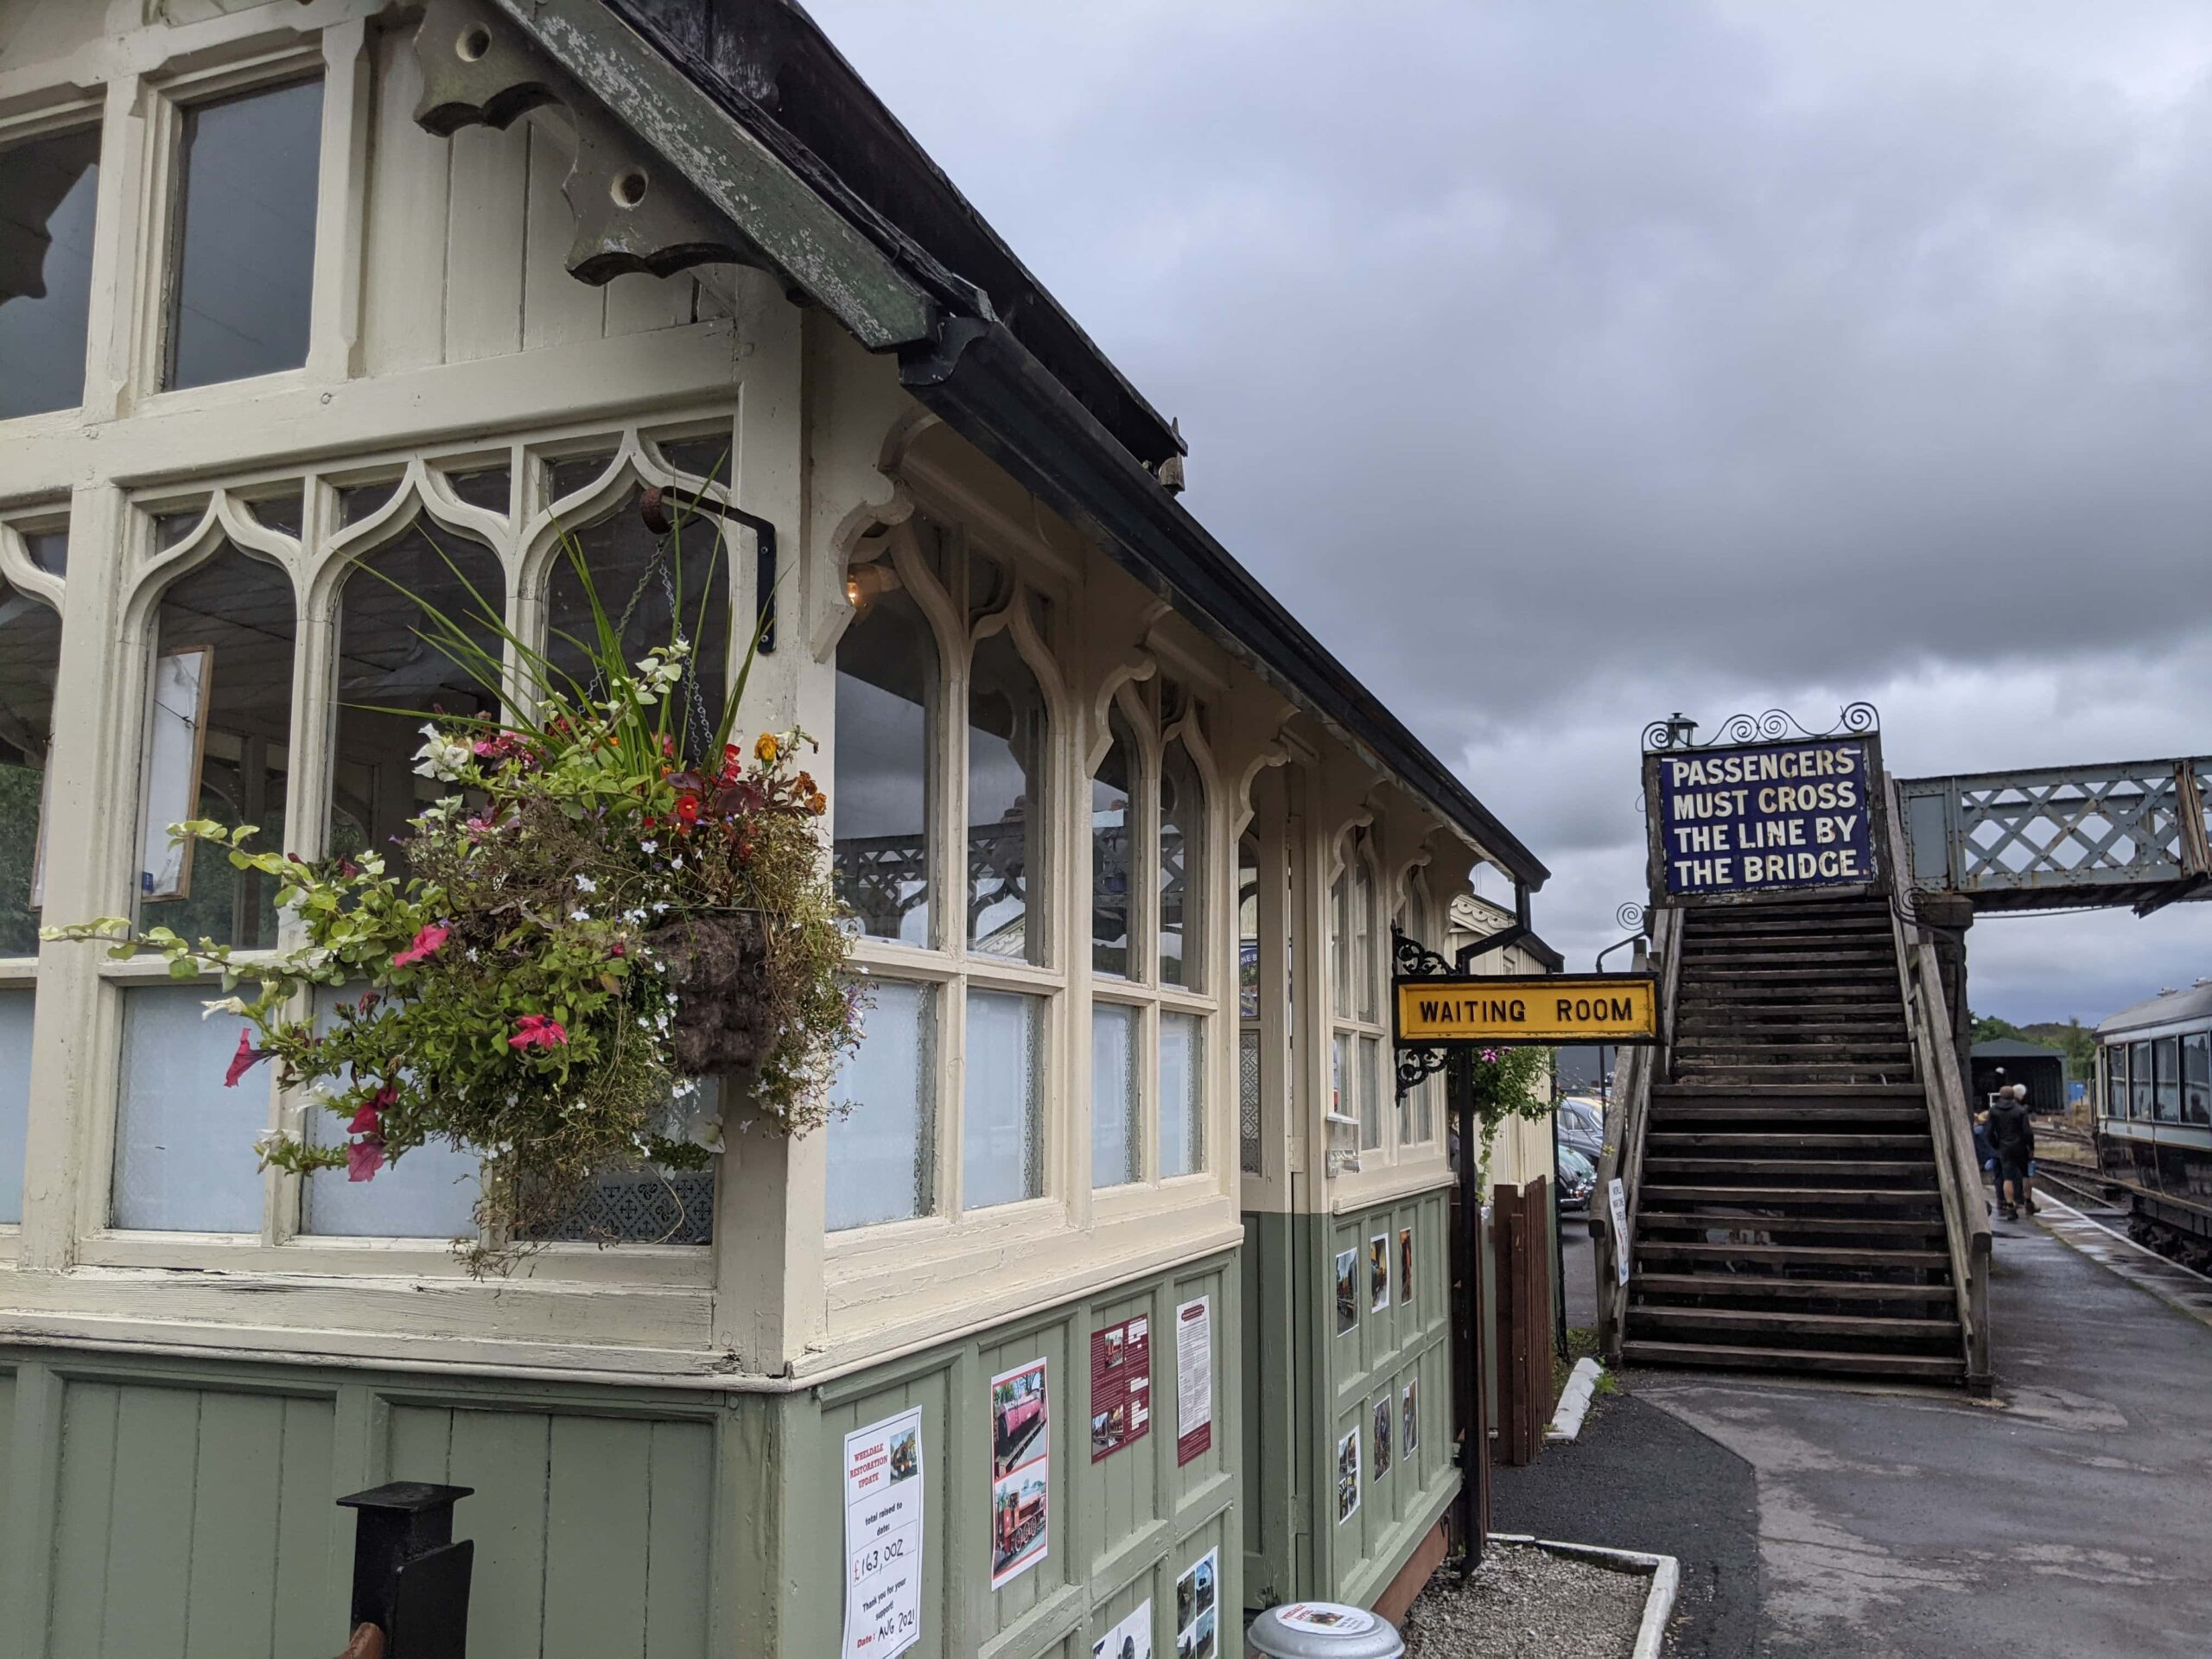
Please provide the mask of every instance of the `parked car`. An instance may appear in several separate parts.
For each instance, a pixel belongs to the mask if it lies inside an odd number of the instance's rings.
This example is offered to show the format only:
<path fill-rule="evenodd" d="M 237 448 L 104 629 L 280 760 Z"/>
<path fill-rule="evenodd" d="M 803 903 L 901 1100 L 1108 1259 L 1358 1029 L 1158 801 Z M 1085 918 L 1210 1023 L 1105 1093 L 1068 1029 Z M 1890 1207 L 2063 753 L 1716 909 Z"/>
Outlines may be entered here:
<path fill-rule="evenodd" d="M 1597 1180 L 1594 1163 L 1574 1147 L 1562 1143 L 1558 1150 L 1557 1163 L 1559 1205 L 1562 1211 L 1587 1210 Z"/>
<path fill-rule="evenodd" d="M 1561 1149 L 1571 1147 L 1583 1155 L 1594 1167 L 1602 1154 L 1605 1141 L 1604 1115 L 1598 1103 L 1577 1096 L 1566 1096 L 1556 1106 L 1556 1140 Z"/>

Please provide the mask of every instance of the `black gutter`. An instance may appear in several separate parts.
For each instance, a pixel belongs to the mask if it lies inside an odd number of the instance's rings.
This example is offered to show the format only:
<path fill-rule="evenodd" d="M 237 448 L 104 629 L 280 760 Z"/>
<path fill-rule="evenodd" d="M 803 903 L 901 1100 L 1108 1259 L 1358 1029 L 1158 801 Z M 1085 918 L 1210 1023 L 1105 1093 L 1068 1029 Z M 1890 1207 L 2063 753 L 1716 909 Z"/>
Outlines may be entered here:
<path fill-rule="evenodd" d="M 1434 805 L 1529 890 L 1541 886 L 1549 871 L 1413 734 L 1241 565 L 1011 333 L 995 322 L 963 317 L 949 321 L 938 343 L 901 351 L 901 380 L 914 396 L 1102 547 L 1109 555 L 1295 703 L 1369 756 L 1389 777 Z"/>

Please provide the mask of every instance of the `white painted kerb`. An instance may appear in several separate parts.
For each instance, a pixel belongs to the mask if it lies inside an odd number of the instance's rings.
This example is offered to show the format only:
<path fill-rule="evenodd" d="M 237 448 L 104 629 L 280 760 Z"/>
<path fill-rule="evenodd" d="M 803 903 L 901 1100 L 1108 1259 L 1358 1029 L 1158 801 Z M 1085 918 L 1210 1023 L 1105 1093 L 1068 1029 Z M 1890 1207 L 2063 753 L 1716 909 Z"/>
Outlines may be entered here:
<path fill-rule="evenodd" d="M 1630 1659 L 1660 1659 L 1668 1622 L 1679 1589 L 1680 1572 L 1678 1560 L 1675 1557 L 1538 1539 L 1531 1535 L 1491 1533 L 1488 1541 L 1497 1543 L 1525 1545 L 1564 1555 L 1598 1561 L 1617 1571 L 1649 1575 L 1651 1582 Z"/>
<path fill-rule="evenodd" d="M 1572 1441 L 1577 1438 L 1592 1399 L 1594 1389 L 1604 1371 L 1596 1359 L 1586 1357 L 1577 1361 L 1568 1377 L 1545 1436 L 1547 1443 Z"/>

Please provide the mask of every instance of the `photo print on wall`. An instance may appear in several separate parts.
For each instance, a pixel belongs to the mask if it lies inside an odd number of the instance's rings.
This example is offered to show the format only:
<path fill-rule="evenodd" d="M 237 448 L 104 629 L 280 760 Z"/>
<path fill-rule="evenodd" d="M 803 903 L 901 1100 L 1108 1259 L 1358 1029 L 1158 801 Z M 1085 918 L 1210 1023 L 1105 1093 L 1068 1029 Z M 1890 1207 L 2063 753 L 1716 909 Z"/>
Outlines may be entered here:
<path fill-rule="evenodd" d="M 1357 1282 L 1357 1249 L 1345 1249 L 1335 1256 L 1335 1284 L 1336 1332 L 1339 1336 L 1350 1333 L 1357 1327 L 1358 1309 Z"/>
<path fill-rule="evenodd" d="M 1410 1305 L 1414 1299 L 1414 1235 L 1411 1227 L 1400 1229 L 1399 1236 L 1399 1283 L 1398 1300 L 1402 1306 Z"/>
<path fill-rule="evenodd" d="M 1049 1535 L 1049 1433 L 1046 1359 L 1040 1358 L 993 1377 L 989 1387 L 992 1422 L 992 1589 L 997 1589 L 1046 1557 Z"/>
<path fill-rule="evenodd" d="M 1352 1431 L 1342 1437 L 1337 1445 L 1338 1521 L 1340 1525 L 1356 1515 L 1361 1503 L 1361 1459 L 1359 1432 L 1356 1425 Z"/>
<path fill-rule="evenodd" d="M 1394 1401 L 1387 1391 L 1373 1402 L 1372 1410 L 1375 1478 L 1379 1480 L 1389 1471 L 1393 1460 Z"/>
<path fill-rule="evenodd" d="M 1376 1235 L 1370 1240 L 1368 1248 L 1370 1311 L 1376 1313 L 1386 1311 L 1390 1305 L 1390 1270 L 1389 1235 Z"/>

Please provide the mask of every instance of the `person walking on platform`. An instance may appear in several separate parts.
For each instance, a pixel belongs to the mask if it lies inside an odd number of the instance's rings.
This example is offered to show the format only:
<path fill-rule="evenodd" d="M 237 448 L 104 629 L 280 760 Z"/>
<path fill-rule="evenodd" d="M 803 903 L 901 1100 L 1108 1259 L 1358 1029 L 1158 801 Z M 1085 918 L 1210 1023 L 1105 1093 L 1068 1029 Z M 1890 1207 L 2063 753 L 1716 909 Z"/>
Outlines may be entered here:
<path fill-rule="evenodd" d="M 2035 1213 L 2030 1172 L 2034 1149 L 2034 1130 L 2025 1103 L 2025 1086 L 2016 1084 L 1997 1091 L 1985 1116 L 1989 1141 L 1997 1160 L 1996 1196 L 2000 1217 L 2015 1219 L 2022 1208 Z M 2005 1188 L 2010 1181 L 2015 1198 L 2008 1203 Z"/>

